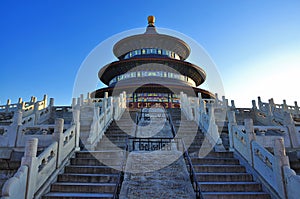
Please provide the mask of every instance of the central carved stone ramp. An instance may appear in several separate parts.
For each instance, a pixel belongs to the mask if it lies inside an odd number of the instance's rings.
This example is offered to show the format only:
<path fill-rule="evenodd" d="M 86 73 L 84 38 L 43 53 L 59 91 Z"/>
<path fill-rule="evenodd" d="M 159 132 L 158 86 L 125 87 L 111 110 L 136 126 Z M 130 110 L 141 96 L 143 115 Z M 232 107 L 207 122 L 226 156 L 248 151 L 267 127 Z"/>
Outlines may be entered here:
<path fill-rule="evenodd" d="M 120 198 L 136 199 L 145 198 L 149 199 L 166 198 L 181 198 L 188 199 L 196 197 L 190 181 L 188 172 L 184 161 L 179 151 L 172 151 L 132 152 L 128 156 L 125 173 L 125 176 L 120 195 Z"/>
<path fill-rule="evenodd" d="M 189 177 L 185 163 L 179 151 L 177 151 L 175 143 L 171 143 L 171 148 L 153 151 L 137 151 L 135 150 L 129 153 L 126 164 L 125 175 L 120 194 L 120 198 L 131 198 L 129 199 L 146 198 L 195 198 L 195 196 Z M 159 142 L 160 139 L 164 139 L 169 140 L 173 137 L 169 122 L 166 118 L 164 109 L 154 108 L 142 110 L 142 117 L 139 122 L 139 125 L 137 129 L 137 136 L 140 138 L 149 139 L 149 142 L 145 141 L 138 144 L 143 145 L 147 145 L 151 143 L 154 144 L 155 140 Z M 137 146 L 138 150 L 141 148 Z"/>
<path fill-rule="evenodd" d="M 59 174 L 57 181 L 51 185 L 50 192 L 43 196 L 43 199 L 62 198 L 70 198 L 74 199 L 81 198 L 112 198 L 114 193 L 117 182 L 120 169 L 120 165 L 124 157 L 124 151 L 96 151 L 88 152 L 86 151 L 76 152 L 75 157 L 71 159 L 70 165 L 66 166 L 63 174 Z"/>

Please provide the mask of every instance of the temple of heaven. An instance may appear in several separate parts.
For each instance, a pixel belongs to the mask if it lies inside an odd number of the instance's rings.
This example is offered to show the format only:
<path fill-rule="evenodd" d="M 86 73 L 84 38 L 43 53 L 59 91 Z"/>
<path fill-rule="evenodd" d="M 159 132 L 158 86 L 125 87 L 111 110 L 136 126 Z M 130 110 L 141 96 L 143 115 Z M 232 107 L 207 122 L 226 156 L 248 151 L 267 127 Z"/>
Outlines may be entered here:
<path fill-rule="evenodd" d="M 206 74 L 203 69 L 196 65 L 185 61 L 190 54 L 191 50 L 189 46 L 181 39 L 168 35 L 158 33 L 154 25 L 155 19 L 153 16 L 148 16 L 148 25 L 144 33 L 131 36 L 122 39 L 115 44 L 113 48 L 113 53 L 119 60 L 106 65 L 98 73 L 99 78 L 107 87 L 99 89 L 93 92 L 92 96 L 96 98 L 103 98 L 105 91 L 110 96 L 118 95 L 125 90 L 129 107 L 136 108 L 149 107 L 157 105 L 169 108 L 180 107 L 179 96 L 182 91 L 190 96 L 196 96 L 200 93 L 203 98 L 214 98 L 213 94 L 206 90 L 198 88 L 206 79 Z"/>

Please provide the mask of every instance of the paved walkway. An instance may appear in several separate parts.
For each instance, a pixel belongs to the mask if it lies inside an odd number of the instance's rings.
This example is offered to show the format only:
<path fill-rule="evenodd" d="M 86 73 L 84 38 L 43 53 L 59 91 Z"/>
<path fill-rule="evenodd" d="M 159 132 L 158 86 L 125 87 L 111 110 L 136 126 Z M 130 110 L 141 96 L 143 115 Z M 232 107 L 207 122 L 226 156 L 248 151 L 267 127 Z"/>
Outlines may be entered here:
<path fill-rule="evenodd" d="M 129 154 L 126 165 L 125 176 L 120 195 L 120 198 L 138 199 L 143 198 L 151 199 L 164 198 L 185 198 L 183 199 L 196 198 L 190 181 L 188 172 L 184 161 L 179 151 L 173 149 L 177 147 L 172 147 L 173 150 L 141 151 L 134 151 Z M 138 137 L 149 137 L 153 138 L 168 137 L 172 138 L 171 128 L 164 114 L 163 109 L 159 110 L 149 110 L 149 115 L 147 111 L 146 116 L 149 116 L 140 121 L 137 133 Z"/>

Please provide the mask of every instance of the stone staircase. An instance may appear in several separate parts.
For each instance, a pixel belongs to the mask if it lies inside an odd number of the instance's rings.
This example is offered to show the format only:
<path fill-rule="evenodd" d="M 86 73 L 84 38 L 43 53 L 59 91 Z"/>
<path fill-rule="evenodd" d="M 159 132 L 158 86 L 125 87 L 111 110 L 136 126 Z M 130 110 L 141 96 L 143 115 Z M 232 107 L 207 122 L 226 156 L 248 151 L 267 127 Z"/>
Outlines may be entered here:
<path fill-rule="evenodd" d="M 58 176 L 57 181 L 51 185 L 50 192 L 44 195 L 42 199 L 59 198 L 70 198 L 74 199 L 81 198 L 113 198 L 116 187 L 122 167 L 122 164 L 126 155 L 125 149 L 128 133 L 132 132 L 134 126 L 131 118 L 136 112 L 128 112 L 123 114 L 119 121 L 113 121 L 96 147 L 95 151 L 82 151 L 76 152 L 74 157 L 70 161 L 70 165 L 66 166 L 63 173 Z"/>
<path fill-rule="evenodd" d="M 185 131 L 186 138 L 183 137 L 184 141 L 190 142 L 192 136 L 196 137 L 195 138 L 188 147 L 188 152 L 191 158 L 194 170 L 196 172 L 197 180 L 201 190 L 203 198 L 210 199 L 223 198 L 221 199 L 234 198 L 248 199 L 253 198 L 271 198 L 270 195 L 264 192 L 261 184 L 253 180 L 253 176 L 246 171 L 245 167 L 241 165 L 238 159 L 234 157 L 233 152 L 209 152 L 207 155 L 207 151 L 211 146 L 208 144 L 202 142 L 205 140 L 202 132 L 198 128 L 195 136 L 193 125 L 197 125 L 192 121 L 188 121 L 183 114 L 180 113 L 180 109 L 174 109 L 169 111 L 171 115 L 177 134 L 181 131 Z M 227 128 L 223 128 L 224 133 L 228 132 Z"/>
<path fill-rule="evenodd" d="M 253 181 L 253 177 L 251 174 L 247 173 L 245 167 L 240 164 L 239 160 L 235 158 L 233 152 L 210 152 L 207 156 L 203 157 L 191 157 L 193 165 L 202 194 L 205 199 L 226 198 L 239 198 L 243 199 L 258 198 L 264 199 L 267 198 L 271 198 L 270 195 L 264 192 L 260 183 Z"/>
<path fill-rule="evenodd" d="M 57 181 L 51 185 L 50 192 L 43 196 L 43 199 L 60 198 L 71 198 L 75 199 L 80 198 L 113 198 L 115 188 L 117 184 L 118 179 L 118 175 L 120 171 L 121 167 L 121 163 L 124 156 L 124 151 L 95 151 L 91 152 L 83 151 L 79 151 L 81 152 L 76 152 L 75 156 L 70 161 L 70 165 L 66 166 L 64 170 L 64 173 L 59 175 Z"/>
<path fill-rule="evenodd" d="M 297 155 L 297 153 L 300 153 L 296 151 L 291 151 L 293 152 L 287 152 L 287 156 L 288 154 L 291 169 L 292 169 L 297 173 L 295 174 L 300 175 L 300 160 Z"/>
<path fill-rule="evenodd" d="M 7 159 L 1 158 L 0 161 L 0 196 L 2 196 L 2 190 L 3 186 L 7 180 L 13 176 L 17 171 L 21 164 L 21 160 L 19 159 Z"/>

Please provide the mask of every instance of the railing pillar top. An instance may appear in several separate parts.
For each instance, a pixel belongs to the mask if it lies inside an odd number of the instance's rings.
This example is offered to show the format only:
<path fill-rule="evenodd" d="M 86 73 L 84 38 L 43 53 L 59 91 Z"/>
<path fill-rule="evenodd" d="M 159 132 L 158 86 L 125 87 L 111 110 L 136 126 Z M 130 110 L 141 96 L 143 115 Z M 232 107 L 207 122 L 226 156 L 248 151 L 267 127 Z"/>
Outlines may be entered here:
<path fill-rule="evenodd" d="M 261 103 L 261 98 L 262 97 L 258 96 L 258 103 Z"/>
<path fill-rule="evenodd" d="M 202 100 L 202 96 L 200 92 L 198 93 L 198 97 L 201 101 Z"/>
<path fill-rule="evenodd" d="M 108 98 L 108 92 L 105 92 L 104 94 L 104 98 Z"/>
<path fill-rule="evenodd" d="M 82 94 L 80 94 L 80 104 L 82 107 L 84 100 L 84 95 Z"/>
<path fill-rule="evenodd" d="M 252 107 L 253 109 L 257 109 L 256 102 L 255 100 L 252 100 Z"/>
<path fill-rule="evenodd" d="M 54 106 L 54 98 L 50 98 L 49 106 L 52 107 Z"/>
<path fill-rule="evenodd" d="M 23 114 L 21 110 L 19 110 L 15 113 L 14 117 L 14 121 L 18 124 L 16 125 L 22 125 L 22 116 Z"/>
<path fill-rule="evenodd" d="M 10 105 L 11 104 L 11 100 L 9 99 L 7 99 L 7 105 Z"/>
<path fill-rule="evenodd" d="M 277 156 L 281 156 L 279 157 L 286 156 L 285 148 L 284 143 L 284 139 L 281 137 L 279 138 L 274 139 L 274 155 Z"/>
<path fill-rule="evenodd" d="M 54 133 L 58 133 L 59 134 L 63 133 L 64 121 L 65 120 L 61 118 L 57 118 L 55 121 L 55 128 Z"/>
<path fill-rule="evenodd" d="M 231 123 L 236 124 L 236 120 L 235 113 L 234 111 L 228 111 L 228 121 Z"/>
<path fill-rule="evenodd" d="M 88 91 L 87 95 L 87 99 L 90 99 L 91 97 L 91 95 Z"/>
<path fill-rule="evenodd" d="M 231 100 L 231 104 L 232 108 L 235 108 L 235 101 L 233 100 Z"/>
<path fill-rule="evenodd" d="M 76 98 L 72 98 L 72 108 L 75 108 L 77 102 Z"/>
<path fill-rule="evenodd" d="M 36 157 L 37 154 L 38 140 L 37 138 L 29 138 L 31 139 L 27 140 L 26 145 L 24 156 L 25 157 Z"/>
<path fill-rule="evenodd" d="M 244 119 L 244 121 L 245 129 L 246 133 L 254 133 L 253 120 L 251 118 L 248 118 Z"/>
<path fill-rule="evenodd" d="M 284 122 L 286 125 L 293 124 L 294 124 L 294 119 L 293 121 L 292 114 L 290 113 L 285 112 L 283 113 L 284 115 Z"/>

